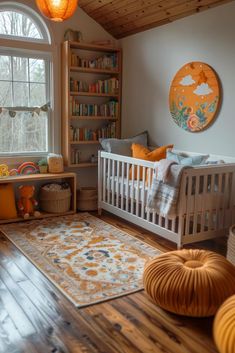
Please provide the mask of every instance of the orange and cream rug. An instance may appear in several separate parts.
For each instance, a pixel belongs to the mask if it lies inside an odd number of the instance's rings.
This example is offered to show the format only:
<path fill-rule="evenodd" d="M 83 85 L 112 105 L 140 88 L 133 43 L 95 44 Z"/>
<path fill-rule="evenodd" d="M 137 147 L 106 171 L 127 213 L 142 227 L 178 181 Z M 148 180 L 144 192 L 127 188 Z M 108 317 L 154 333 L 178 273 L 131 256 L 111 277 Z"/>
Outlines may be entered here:
<path fill-rule="evenodd" d="M 74 215 L 37 220 L 1 226 L 0 230 L 30 259 L 64 294 L 70 300 L 78 307 L 86 306 L 135 292 L 143 288 L 142 279 L 143 269 L 146 261 L 160 254 L 160 251 L 107 223 L 87 213 L 83 213 Z"/>

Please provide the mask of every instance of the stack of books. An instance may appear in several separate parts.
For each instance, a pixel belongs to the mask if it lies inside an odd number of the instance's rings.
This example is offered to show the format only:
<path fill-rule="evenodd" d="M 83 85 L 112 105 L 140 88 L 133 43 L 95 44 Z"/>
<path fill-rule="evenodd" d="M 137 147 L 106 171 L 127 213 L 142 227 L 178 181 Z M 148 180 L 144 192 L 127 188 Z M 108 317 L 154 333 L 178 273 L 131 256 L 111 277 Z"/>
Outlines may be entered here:
<path fill-rule="evenodd" d="M 108 79 L 101 81 L 103 80 L 98 80 L 98 81 L 94 83 L 89 85 L 88 88 L 89 92 L 92 93 L 111 94 L 117 94 L 118 92 L 119 85 L 119 81 L 117 78 L 113 77 L 113 78 Z"/>
<path fill-rule="evenodd" d="M 119 80 L 114 77 L 109 79 L 103 80 L 98 80 L 97 82 L 87 85 L 87 83 L 83 81 L 77 80 L 71 77 L 70 80 L 70 91 L 75 92 L 87 92 L 91 93 L 110 94 L 117 94 L 118 92 L 119 84 Z"/>
<path fill-rule="evenodd" d="M 113 121 L 113 123 L 107 125 L 103 127 L 96 130 L 94 130 L 90 128 L 81 128 L 70 126 L 70 138 L 71 142 L 80 141 L 97 141 L 101 138 L 114 138 L 116 135 L 116 125 Z"/>
<path fill-rule="evenodd" d="M 101 56 L 93 59 L 86 59 L 79 57 L 76 53 L 72 53 L 71 56 L 71 66 L 73 66 L 85 68 L 92 68 L 110 70 L 114 70 L 118 68 L 118 58 L 116 54 L 113 54 Z"/>
<path fill-rule="evenodd" d="M 119 103 L 116 101 L 112 100 L 104 104 L 99 105 L 97 104 L 88 104 L 80 103 L 79 98 L 71 96 L 70 99 L 70 112 L 72 116 L 95 116 L 114 117 L 114 118 L 118 116 Z"/>

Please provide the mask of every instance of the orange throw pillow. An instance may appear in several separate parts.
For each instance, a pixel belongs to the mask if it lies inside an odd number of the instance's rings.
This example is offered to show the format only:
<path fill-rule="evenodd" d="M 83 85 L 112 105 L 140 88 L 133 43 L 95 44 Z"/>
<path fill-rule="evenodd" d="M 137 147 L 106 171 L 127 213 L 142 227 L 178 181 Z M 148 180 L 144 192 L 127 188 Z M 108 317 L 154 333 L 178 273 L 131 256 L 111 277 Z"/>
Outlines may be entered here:
<path fill-rule="evenodd" d="M 17 213 L 15 201 L 14 189 L 12 184 L 10 183 L 6 184 L 0 184 L 0 219 L 12 219 L 17 218 Z"/>
<path fill-rule="evenodd" d="M 167 149 L 172 149 L 174 145 L 167 145 L 159 147 L 152 151 L 151 151 L 147 148 L 141 145 L 137 144 L 132 144 L 132 157 L 134 158 L 141 159 L 154 162 L 159 161 L 166 158 L 166 153 Z M 142 168 L 140 168 L 140 180 L 144 179 L 143 178 L 142 172 L 143 172 Z M 132 179 L 132 166 L 129 174 L 129 178 Z M 135 168 L 135 173 L 134 178 L 137 179 L 137 168 Z"/>

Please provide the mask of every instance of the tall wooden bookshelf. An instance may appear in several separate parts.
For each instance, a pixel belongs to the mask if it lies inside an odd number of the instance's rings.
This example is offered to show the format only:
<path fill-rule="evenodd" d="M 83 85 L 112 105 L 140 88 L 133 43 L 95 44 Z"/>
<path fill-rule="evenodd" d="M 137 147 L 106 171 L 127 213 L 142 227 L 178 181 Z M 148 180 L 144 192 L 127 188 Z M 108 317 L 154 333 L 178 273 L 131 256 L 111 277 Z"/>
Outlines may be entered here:
<path fill-rule="evenodd" d="M 65 41 L 62 45 L 62 149 L 65 165 L 71 168 L 89 168 L 96 167 L 97 163 L 91 160 L 92 154 L 96 157 L 100 146 L 99 142 L 99 138 L 106 137 L 120 137 L 121 121 L 122 62 L 122 56 L 121 49 L 107 46 L 96 45 L 69 41 Z M 95 92 L 90 90 L 90 86 L 95 85 L 101 81 L 101 87 L 105 87 L 102 82 L 106 81 L 113 82 L 118 86 L 114 90 L 102 92 Z M 110 67 L 96 67 L 90 63 L 105 57 L 110 57 L 115 59 L 115 64 Z M 78 107 L 82 106 L 91 108 L 96 106 L 95 113 L 90 114 L 89 110 L 84 112 L 79 108 L 74 114 L 74 101 Z M 105 109 L 105 114 L 100 112 L 102 106 L 108 107 L 113 104 L 115 107 L 115 113 L 112 109 L 112 114 L 108 114 Z M 86 90 L 73 89 L 73 82 L 81 82 L 87 86 Z M 82 136 L 79 132 L 74 139 L 73 131 L 85 131 L 92 132 L 92 137 Z M 72 56 L 79 56 L 79 64 L 74 65 Z M 110 136 L 106 133 L 102 136 L 100 135 L 101 131 L 112 131 Z M 79 163 L 73 156 L 78 154 L 79 150 Z"/>

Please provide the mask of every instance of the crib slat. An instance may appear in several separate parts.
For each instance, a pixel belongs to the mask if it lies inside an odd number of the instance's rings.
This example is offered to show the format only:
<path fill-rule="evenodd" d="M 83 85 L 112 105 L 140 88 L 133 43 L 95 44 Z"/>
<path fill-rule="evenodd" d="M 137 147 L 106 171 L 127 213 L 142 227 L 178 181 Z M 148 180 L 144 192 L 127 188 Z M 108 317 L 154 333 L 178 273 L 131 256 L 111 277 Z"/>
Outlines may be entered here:
<path fill-rule="evenodd" d="M 103 160 L 103 201 L 106 202 L 106 158 L 101 159 Z"/>
<path fill-rule="evenodd" d="M 197 232 L 198 215 L 198 201 L 199 189 L 199 185 L 200 179 L 199 181 L 200 176 L 198 176 L 200 175 L 196 176 L 195 187 L 194 204 L 194 208 L 193 225 L 193 234 L 196 234 Z"/>
<path fill-rule="evenodd" d="M 121 208 L 123 211 L 124 207 L 124 176 L 125 164 L 126 163 L 122 162 L 122 169 L 121 184 Z"/>
<path fill-rule="evenodd" d="M 179 216 L 178 229 L 176 230 L 176 221 L 177 217 L 174 217 L 174 224 L 175 230 L 178 234 L 178 241 L 177 243 L 179 248 L 181 247 L 182 243 L 182 236 L 186 235 L 185 234 L 185 225 L 186 219 L 187 213 L 186 215 L 187 205 L 187 188 L 188 176 L 186 171 L 184 171 L 183 174 L 182 180 L 182 184 L 180 190 L 179 210 Z"/>
<path fill-rule="evenodd" d="M 205 228 L 205 219 L 206 215 L 205 208 L 205 202 L 202 203 L 201 212 L 201 227 L 200 231 L 203 232 L 204 232 Z M 207 195 L 208 175 L 204 175 L 203 178 L 203 184 L 202 195 L 206 200 Z"/>
<path fill-rule="evenodd" d="M 190 211 L 191 207 L 192 193 L 192 176 L 188 177 L 188 182 L 187 199 L 187 210 L 186 217 L 185 234 L 188 235 L 189 235 L 190 231 Z"/>
<path fill-rule="evenodd" d="M 171 230 L 174 232 L 176 232 L 176 218 L 175 216 L 172 220 L 171 226 Z"/>
<path fill-rule="evenodd" d="M 146 175 L 146 167 L 143 167 L 142 170 L 142 184 L 143 182 L 141 197 L 141 218 L 144 218 L 145 206 L 145 191 Z M 149 184 L 148 187 L 149 189 Z"/>
<path fill-rule="evenodd" d="M 214 228 L 214 216 L 215 198 L 215 174 L 212 174 L 211 177 L 210 194 L 210 210 L 208 224 L 209 230 L 213 230 Z"/>
<path fill-rule="evenodd" d="M 228 186 L 229 182 L 229 174 L 227 173 L 226 172 L 225 176 L 224 191 L 223 189 L 224 194 L 223 205 L 223 228 L 227 227 L 226 226 L 226 213 L 228 198 L 229 184 Z"/>
<path fill-rule="evenodd" d="M 139 197 L 140 189 L 139 191 L 140 183 L 140 167 L 138 164 L 137 169 L 137 176 L 136 191 L 136 216 L 139 217 Z M 144 184 L 142 184 L 142 188 L 144 188 Z"/>
<path fill-rule="evenodd" d="M 119 207 L 119 186 L 120 170 L 120 161 L 117 161 L 117 175 L 116 190 L 116 207 Z"/>
<path fill-rule="evenodd" d="M 129 212 L 129 191 L 130 187 L 129 182 L 129 175 L 130 165 L 128 162 L 126 165 L 127 170 L 126 168 L 127 172 L 126 183 L 126 211 Z"/>
<path fill-rule="evenodd" d="M 112 160 L 112 188 L 111 192 L 112 198 L 112 205 L 114 205 L 115 189 L 114 184 L 115 186 L 115 175 L 114 170 L 115 172 L 115 167 L 116 161 L 114 160 Z M 118 183 L 118 180 L 117 181 Z"/>
<path fill-rule="evenodd" d="M 156 223 L 156 212 L 153 212 L 152 218 L 153 216 L 152 221 L 155 225 Z"/>
<path fill-rule="evenodd" d="M 108 159 L 108 175 L 107 180 L 108 186 L 107 190 L 108 188 L 107 193 L 108 191 L 107 201 L 109 205 L 110 203 L 110 175 L 111 177 L 110 172 L 111 166 L 110 168 L 111 161 L 112 160 Z"/>
<path fill-rule="evenodd" d="M 149 194 L 151 186 L 150 187 L 151 181 L 151 170 L 149 167 L 147 170 L 148 185 L 148 189 L 147 198 L 149 197 Z M 147 221 L 150 221 L 150 213 L 148 209 L 147 212 Z"/>
<path fill-rule="evenodd" d="M 135 191 L 134 185 L 135 169 L 135 165 L 133 164 L 131 168 L 132 173 L 131 180 L 131 214 L 135 213 L 134 212 L 134 189 Z"/>
<path fill-rule="evenodd" d="M 222 189 L 222 176 L 221 174 L 217 174 L 218 178 L 217 183 L 216 202 L 215 200 L 216 205 L 215 212 L 215 228 L 216 230 L 220 229 L 220 205 Z"/>

